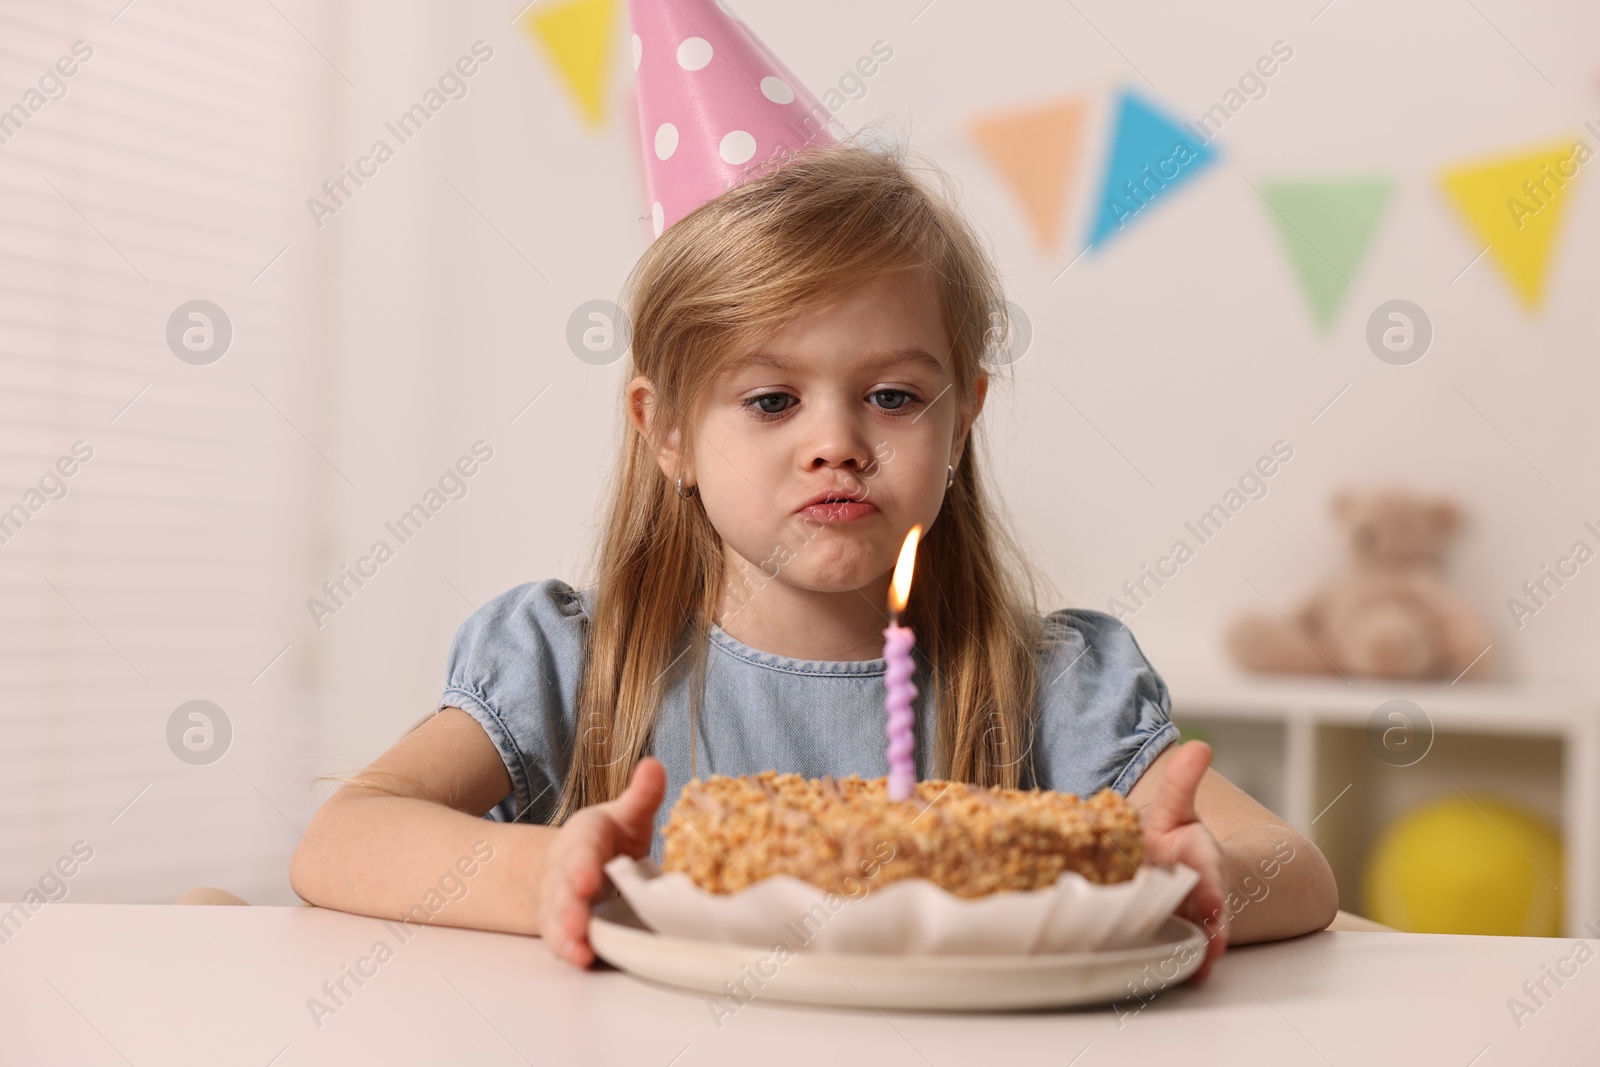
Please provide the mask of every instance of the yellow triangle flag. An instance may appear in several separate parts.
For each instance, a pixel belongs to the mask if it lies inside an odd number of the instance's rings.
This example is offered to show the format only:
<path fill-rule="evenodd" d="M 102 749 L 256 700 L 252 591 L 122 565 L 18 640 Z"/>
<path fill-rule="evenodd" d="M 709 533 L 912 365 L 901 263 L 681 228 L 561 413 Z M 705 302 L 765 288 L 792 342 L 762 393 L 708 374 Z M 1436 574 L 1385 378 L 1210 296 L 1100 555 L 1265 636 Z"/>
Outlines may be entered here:
<path fill-rule="evenodd" d="M 1054 251 L 1059 242 L 1060 224 L 1069 194 L 1071 174 L 1077 159 L 1085 111 L 1082 100 L 1070 99 L 983 117 L 970 123 L 970 136 L 1018 197 L 1041 251 Z"/>
<path fill-rule="evenodd" d="M 616 0 L 569 0 L 569 2 L 541 5 L 531 9 L 522 19 L 523 28 L 542 46 L 572 93 L 584 117 L 591 127 L 602 126 L 605 115 L 604 99 L 616 5 Z"/>
<path fill-rule="evenodd" d="M 1578 168 L 1594 154 L 1582 141 L 1552 143 L 1525 155 L 1449 169 L 1440 179 L 1469 230 L 1491 253 L 1528 310 L 1539 305 L 1554 238 L 1571 194 Z"/>

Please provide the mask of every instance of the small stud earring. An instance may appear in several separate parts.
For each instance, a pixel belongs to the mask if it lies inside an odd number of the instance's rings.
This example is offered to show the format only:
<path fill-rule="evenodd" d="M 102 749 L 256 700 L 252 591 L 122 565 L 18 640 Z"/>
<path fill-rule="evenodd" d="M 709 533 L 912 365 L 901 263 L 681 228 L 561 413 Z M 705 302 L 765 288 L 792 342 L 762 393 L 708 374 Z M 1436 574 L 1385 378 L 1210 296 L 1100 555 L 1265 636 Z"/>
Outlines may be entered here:
<path fill-rule="evenodd" d="M 682 475 L 679 475 L 676 482 L 676 490 L 678 495 L 682 498 L 688 499 L 696 495 L 698 489 L 692 485 L 687 492 L 684 490 Z"/>
<path fill-rule="evenodd" d="M 952 486 L 955 478 L 955 473 L 953 465 L 948 466 L 948 473 L 946 487 L 947 491 Z"/>

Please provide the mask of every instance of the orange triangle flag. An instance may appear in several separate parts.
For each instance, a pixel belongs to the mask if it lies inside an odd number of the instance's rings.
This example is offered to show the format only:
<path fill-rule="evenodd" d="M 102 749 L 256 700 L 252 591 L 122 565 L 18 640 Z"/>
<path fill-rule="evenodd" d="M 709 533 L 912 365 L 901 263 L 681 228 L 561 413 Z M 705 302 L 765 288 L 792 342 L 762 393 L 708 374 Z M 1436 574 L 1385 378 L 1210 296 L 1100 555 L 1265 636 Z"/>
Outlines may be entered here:
<path fill-rule="evenodd" d="M 1061 221 L 1069 194 L 1072 172 L 1078 159 L 1085 109 L 1082 99 L 1068 99 L 982 117 L 970 123 L 970 136 L 1019 199 L 1041 252 L 1053 252 L 1059 244 Z"/>

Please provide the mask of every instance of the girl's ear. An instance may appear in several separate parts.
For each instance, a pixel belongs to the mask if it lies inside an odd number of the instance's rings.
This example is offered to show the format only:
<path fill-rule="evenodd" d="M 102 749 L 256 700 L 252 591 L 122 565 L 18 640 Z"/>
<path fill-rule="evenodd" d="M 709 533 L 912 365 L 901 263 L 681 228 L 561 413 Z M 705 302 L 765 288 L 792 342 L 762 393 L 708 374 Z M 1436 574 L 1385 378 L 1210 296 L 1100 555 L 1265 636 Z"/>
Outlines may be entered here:
<path fill-rule="evenodd" d="M 974 398 L 972 404 L 964 410 L 958 430 L 953 455 L 952 463 L 958 465 L 964 453 L 970 431 L 982 409 L 986 395 L 989 379 L 988 375 L 984 373 L 979 375 L 974 382 Z"/>
<path fill-rule="evenodd" d="M 632 379 L 625 388 L 626 409 L 630 422 L 648 440 L 653 416 L 655 395 L 653 384 L 648 377 L 641 375 Z"/>
<path fill-rule="evenodd" d="M 626 389 L 627 410 L 630 421 L 645 439 L 649 441 L 657 412 L 655 389 L 652 382 L 645 376 L 638 376 L 631 380 Z M 657 461 L 664 473 L 670 478 L 675 478 L 682 472 L 681 441 L 679 430 L 675 427 L 667 432 L 664 442 L 658 452 Z"/>

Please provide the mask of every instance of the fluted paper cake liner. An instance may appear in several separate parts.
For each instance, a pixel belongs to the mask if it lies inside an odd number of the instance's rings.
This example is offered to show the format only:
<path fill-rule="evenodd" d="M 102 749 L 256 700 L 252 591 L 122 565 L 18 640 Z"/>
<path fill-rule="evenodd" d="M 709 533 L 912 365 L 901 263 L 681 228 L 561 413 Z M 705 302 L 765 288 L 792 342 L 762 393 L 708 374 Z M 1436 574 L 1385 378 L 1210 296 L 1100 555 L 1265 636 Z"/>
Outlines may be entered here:
<path fill-rule="evenodd" d="M 654 859 L 619 856 L 606 863 L 605 871 L 640 920 L 662 935 L 771 948 L 782 942 L 794 951 L 876 954 L 1000 955 L 1081 952 L 1131 947 L 1145 942 L 1185 898 L 1200 876 L 1186 865 L 1142 867 L 1131 880 L 1107 885 L 1092 883 L 1075 872 L 1066 872 L 1050 887 L 1029 891 L 1007 891 L 969 899 L 955 896 L 927 879 L 904 879 L 877 886 L 864 879 L 859 894 L 834 894 L 789 875 L 772 876 L 734 894 L 716 894 L 699 888 L 684 872 L 663 872 Z"/>

